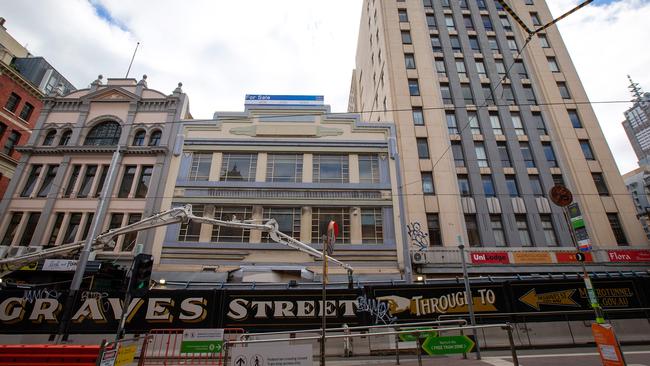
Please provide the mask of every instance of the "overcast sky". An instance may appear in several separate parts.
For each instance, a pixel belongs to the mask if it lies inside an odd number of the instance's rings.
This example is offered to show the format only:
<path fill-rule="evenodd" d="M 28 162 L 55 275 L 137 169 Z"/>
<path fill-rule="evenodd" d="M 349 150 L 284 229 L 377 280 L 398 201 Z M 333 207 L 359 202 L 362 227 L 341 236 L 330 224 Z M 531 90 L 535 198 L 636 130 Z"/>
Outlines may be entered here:
<path fill-rule="evenodd" d="M 136 42 L 141 42 L 130 76 L 138 79 L 146 73 L 149 87 L 170 94 L 180 81 L 190 98 L 192 115 L 196 118 L 211 118 L 214 111 L 243 111 L 244 94 L 322 94 L 334 112 L 346 112 L 361 9 L 361 0 L 287 0 L 187 1 L 65 0 L 13 1 L 3 0 L 1 16 L 5 17 L 7 30 L 35 55 L 45 57 L 78 88 L 86 88 L 100 73 L 107 77 L 124 77 Z M 650 0 L 597 1 L 562 21 L 559 27 L 591 101 L 629 100 L 627 73 L 650 92 L 650 50 L 647 37 L 650 33 Z M 621 172 L 636 168 L 636 158 L 621 125 L 623 113 L 631 104 L 593 104 Z M 579 0 L 547 0 L 554 14 L 558 15 L 578 4 Z"/>

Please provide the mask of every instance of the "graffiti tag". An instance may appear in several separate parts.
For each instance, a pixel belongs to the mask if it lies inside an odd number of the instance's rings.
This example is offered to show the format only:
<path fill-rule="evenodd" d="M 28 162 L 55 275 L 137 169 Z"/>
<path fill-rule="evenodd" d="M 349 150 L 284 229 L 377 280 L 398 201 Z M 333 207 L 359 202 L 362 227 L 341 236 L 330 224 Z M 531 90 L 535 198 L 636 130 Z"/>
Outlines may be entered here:
<path fill-rule="evenodd" d="M 408 234 L 412 244 L 418 247 L 420 251 L 425 250 L 428 246 L 428 233 L 424 232 L 419 222 L 413 222 L 407 225 Z"/>

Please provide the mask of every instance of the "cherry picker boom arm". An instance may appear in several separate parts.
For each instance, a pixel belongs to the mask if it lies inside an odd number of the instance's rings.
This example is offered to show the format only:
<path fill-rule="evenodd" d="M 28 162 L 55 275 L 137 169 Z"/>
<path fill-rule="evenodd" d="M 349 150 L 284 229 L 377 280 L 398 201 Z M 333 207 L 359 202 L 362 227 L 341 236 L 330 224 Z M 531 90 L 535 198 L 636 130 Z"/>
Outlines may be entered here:
<path fill-rule="evenodd" d="M 277 221 L 271 219 L 263 223 L 258 223 L 254 220 L 238 220 L 234 218 L 230 221 L 221 220 L 193 215 L 191 205 L 179 206 L 156 214 L 132 224 L 110 230 L 97 236 L 92 245 L 93 251 L 114 246 L 113 240 L 116 236 L 125 234 L 178 223 L 186 223 L 190 221 L 194 221 L 213 225 L 263 231 L 269 234 L 270 238 L 274 241 L 315 257 L 330 261 L 344 268 L 349 272 L 354 271 L 351 266 L 327 255 L 323 259 L 323 253 L 279 231 Z M 75 253 L 83 248 L 85 242 L 79 241 L 50 248 L 15 257 L 0 259 L 0 273 L 10 272 L 28 264 L 44 259 L 60 256 L 68 256 Z"/>

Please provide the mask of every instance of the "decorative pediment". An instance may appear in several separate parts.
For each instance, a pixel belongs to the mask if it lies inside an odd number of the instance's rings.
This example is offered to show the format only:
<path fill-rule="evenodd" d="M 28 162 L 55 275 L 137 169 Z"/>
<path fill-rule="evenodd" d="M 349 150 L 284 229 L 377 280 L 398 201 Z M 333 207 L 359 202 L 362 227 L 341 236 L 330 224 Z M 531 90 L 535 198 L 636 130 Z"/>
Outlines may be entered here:
<path fill-rule="evenodd" d="M 107 101 L 111 102 L 116 101 L 122 101 L 127 102 L 141 99 L 140 97 L 130 92 L 118 87 L 108 87 L 89 94 L 81 98 L 85 100 L 96 101 Z"/>

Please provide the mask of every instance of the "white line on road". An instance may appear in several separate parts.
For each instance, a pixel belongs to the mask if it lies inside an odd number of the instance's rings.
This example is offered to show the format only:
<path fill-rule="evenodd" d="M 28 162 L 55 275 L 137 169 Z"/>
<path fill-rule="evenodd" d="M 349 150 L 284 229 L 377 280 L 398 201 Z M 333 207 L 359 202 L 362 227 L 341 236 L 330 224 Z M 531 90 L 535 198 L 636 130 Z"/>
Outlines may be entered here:
<path fill-rule="evenodd" d="M 497 357 L 482 357 L 482 361 L 494 366 L 515 366 L 512 362 L 501 359 L 503 358 Z"/>

